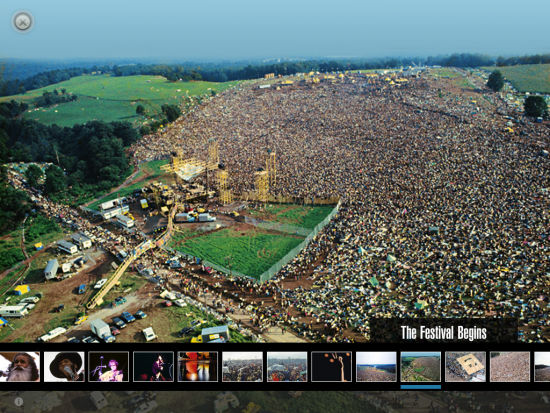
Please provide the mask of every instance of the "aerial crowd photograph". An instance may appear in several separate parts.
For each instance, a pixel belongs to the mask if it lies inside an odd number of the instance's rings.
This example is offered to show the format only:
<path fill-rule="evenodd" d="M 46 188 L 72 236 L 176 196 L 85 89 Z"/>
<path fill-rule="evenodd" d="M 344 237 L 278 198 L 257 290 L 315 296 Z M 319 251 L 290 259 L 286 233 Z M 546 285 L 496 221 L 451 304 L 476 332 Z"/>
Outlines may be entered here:
<path fill-rule="evenodd" d="M 283 0 L 270 6 L 247 0 L 206 4 L 168 1 L 78 4 L 62 0 L 5 0 L 0 5 L 0 265 L 0 344 L 10 345 L 0 356 L 0 382 L 23 373 L 14 364 L 19 355 L 49 382 L 85 381 L 302 382 L 529 382 L 534 369 L 539 382 L 547 381 L 550 363 L 546 355 L 490 349 L 385 352 L 363 347 L 357 356 L 336 344 L 367 345 L 375 339 L 370 320 L 428 318 L 475 320 L 508 318 L 517 322 L 516 341 L 527 346 L 550 343 L 550 56 L 547 19 L 550 5 L 537 0 L 442 3 L 434 0 L 382 2 L 344 0 L 340 3 Z M 500 411 L 500 400 L 434 398 L 419 404 L 418 411 L 451 412 L 472 404 Z M 79 343 L 148 343 L 138 356 L 101 349 L 88 358 Z M 385 396 L 348 395 L 351 411 L 355 402 L 399 411 L 411 406 Z M 294 394 L 280 404 L 241 397 L 254 405 L 292 411 L 301 395 Z M 311 353 L 257 347 L 249 343 L 311 345 Z M 12 351 L 17 343 L 35 343 L 38 350 L 67 343 L 41 360 L 40 351 Z M 220 352 L 210 344 L 241 343 L 244 351 Z M 173 354 L 162 349 L 162 343 L 182 344 Z M 545 395 L 534 394 L 532 404 L 550 402 Z M 226 395 L 227 411 L 240 411 Z"/>

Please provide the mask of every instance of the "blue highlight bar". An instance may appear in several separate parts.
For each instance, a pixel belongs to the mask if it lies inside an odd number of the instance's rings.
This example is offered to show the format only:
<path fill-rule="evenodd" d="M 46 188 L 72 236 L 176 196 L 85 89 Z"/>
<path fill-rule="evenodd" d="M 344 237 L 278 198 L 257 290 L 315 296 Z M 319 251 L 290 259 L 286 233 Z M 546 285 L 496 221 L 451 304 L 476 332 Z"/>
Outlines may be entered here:
<path fill-rule="evenodd" d="M 404 390 L 441 390 L 441 385 L 401 385 L 401 389 Z"/>

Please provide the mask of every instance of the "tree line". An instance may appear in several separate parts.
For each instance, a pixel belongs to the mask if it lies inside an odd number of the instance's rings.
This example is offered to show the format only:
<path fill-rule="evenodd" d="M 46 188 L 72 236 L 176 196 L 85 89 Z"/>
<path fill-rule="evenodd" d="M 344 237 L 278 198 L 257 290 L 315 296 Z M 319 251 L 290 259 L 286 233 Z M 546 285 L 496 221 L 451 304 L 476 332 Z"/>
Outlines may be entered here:
<path fill-rule="evenodd" d="M 316 71 L 325 72 L 364 69 L 391 68 L 413 65 L 435 65 L 453 67 L 469 67 L 513 65 L 519 64 L 550 63 L 550 54 L 518 57 L 493 57 L 481 54 L 462 53 L 445 56 L 415 57 L 398 57 L 367 59 L 354 59 L 338 60 L 316 59 L 280 62 L 268 64 L 255 62 L 239 62 L 168 64 L 147 64 L 143 63 L 114 65 L 109 64 L 84 67 L 62 68 L 43 72 L 21 79 L 14 79 L 0 80 L 0 96 L 14 95 L 67 80 L 74 77 L 95 72 L 110 74 L 114 76 L 151 75 L 165 76 L 169 81 L 184 81 L 201 80 L 217 82 L 260 78 L 269 73 L 285 75 L 303 72 Z"/>

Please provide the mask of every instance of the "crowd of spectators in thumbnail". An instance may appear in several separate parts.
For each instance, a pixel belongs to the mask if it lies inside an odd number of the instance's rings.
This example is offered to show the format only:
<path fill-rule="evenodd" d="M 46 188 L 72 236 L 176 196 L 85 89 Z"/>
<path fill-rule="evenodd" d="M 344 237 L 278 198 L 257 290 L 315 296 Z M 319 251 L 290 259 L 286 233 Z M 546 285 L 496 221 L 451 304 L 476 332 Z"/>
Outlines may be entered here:
<path fill-rule="evenodd" d="M 225 361 L 222 368 L 222 379 L 226 382 L 240 382 L 247 381 L 251 382 L 262 381 L 262 360 L 231 360 L 229 361 Z"/>

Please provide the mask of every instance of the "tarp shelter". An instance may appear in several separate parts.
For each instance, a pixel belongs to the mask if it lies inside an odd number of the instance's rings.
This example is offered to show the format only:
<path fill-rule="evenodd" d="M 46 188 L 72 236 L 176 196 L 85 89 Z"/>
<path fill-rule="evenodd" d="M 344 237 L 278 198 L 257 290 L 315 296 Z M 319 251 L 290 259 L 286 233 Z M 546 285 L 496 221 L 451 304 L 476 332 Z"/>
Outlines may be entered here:
<path fill-rule="evenodd" d="M 20 285 L 16 287 L 15 288 L 15 294 L 18 295 L 22 295 L 27 293 L 30 292 L 30 289 L 28 285 Z"/>
<path fill-rule="evenodd" d="M 369 281 L 371 285 L 375 287 L 379 285 L 379 282 L 375 276 L 373 276 Z"/>
<path fill-rule="evenodd" d="M 0 327 L 3 327 L 8 324 L 8 321 L 5 319 L 1 317 L 0 318 Z"/>

